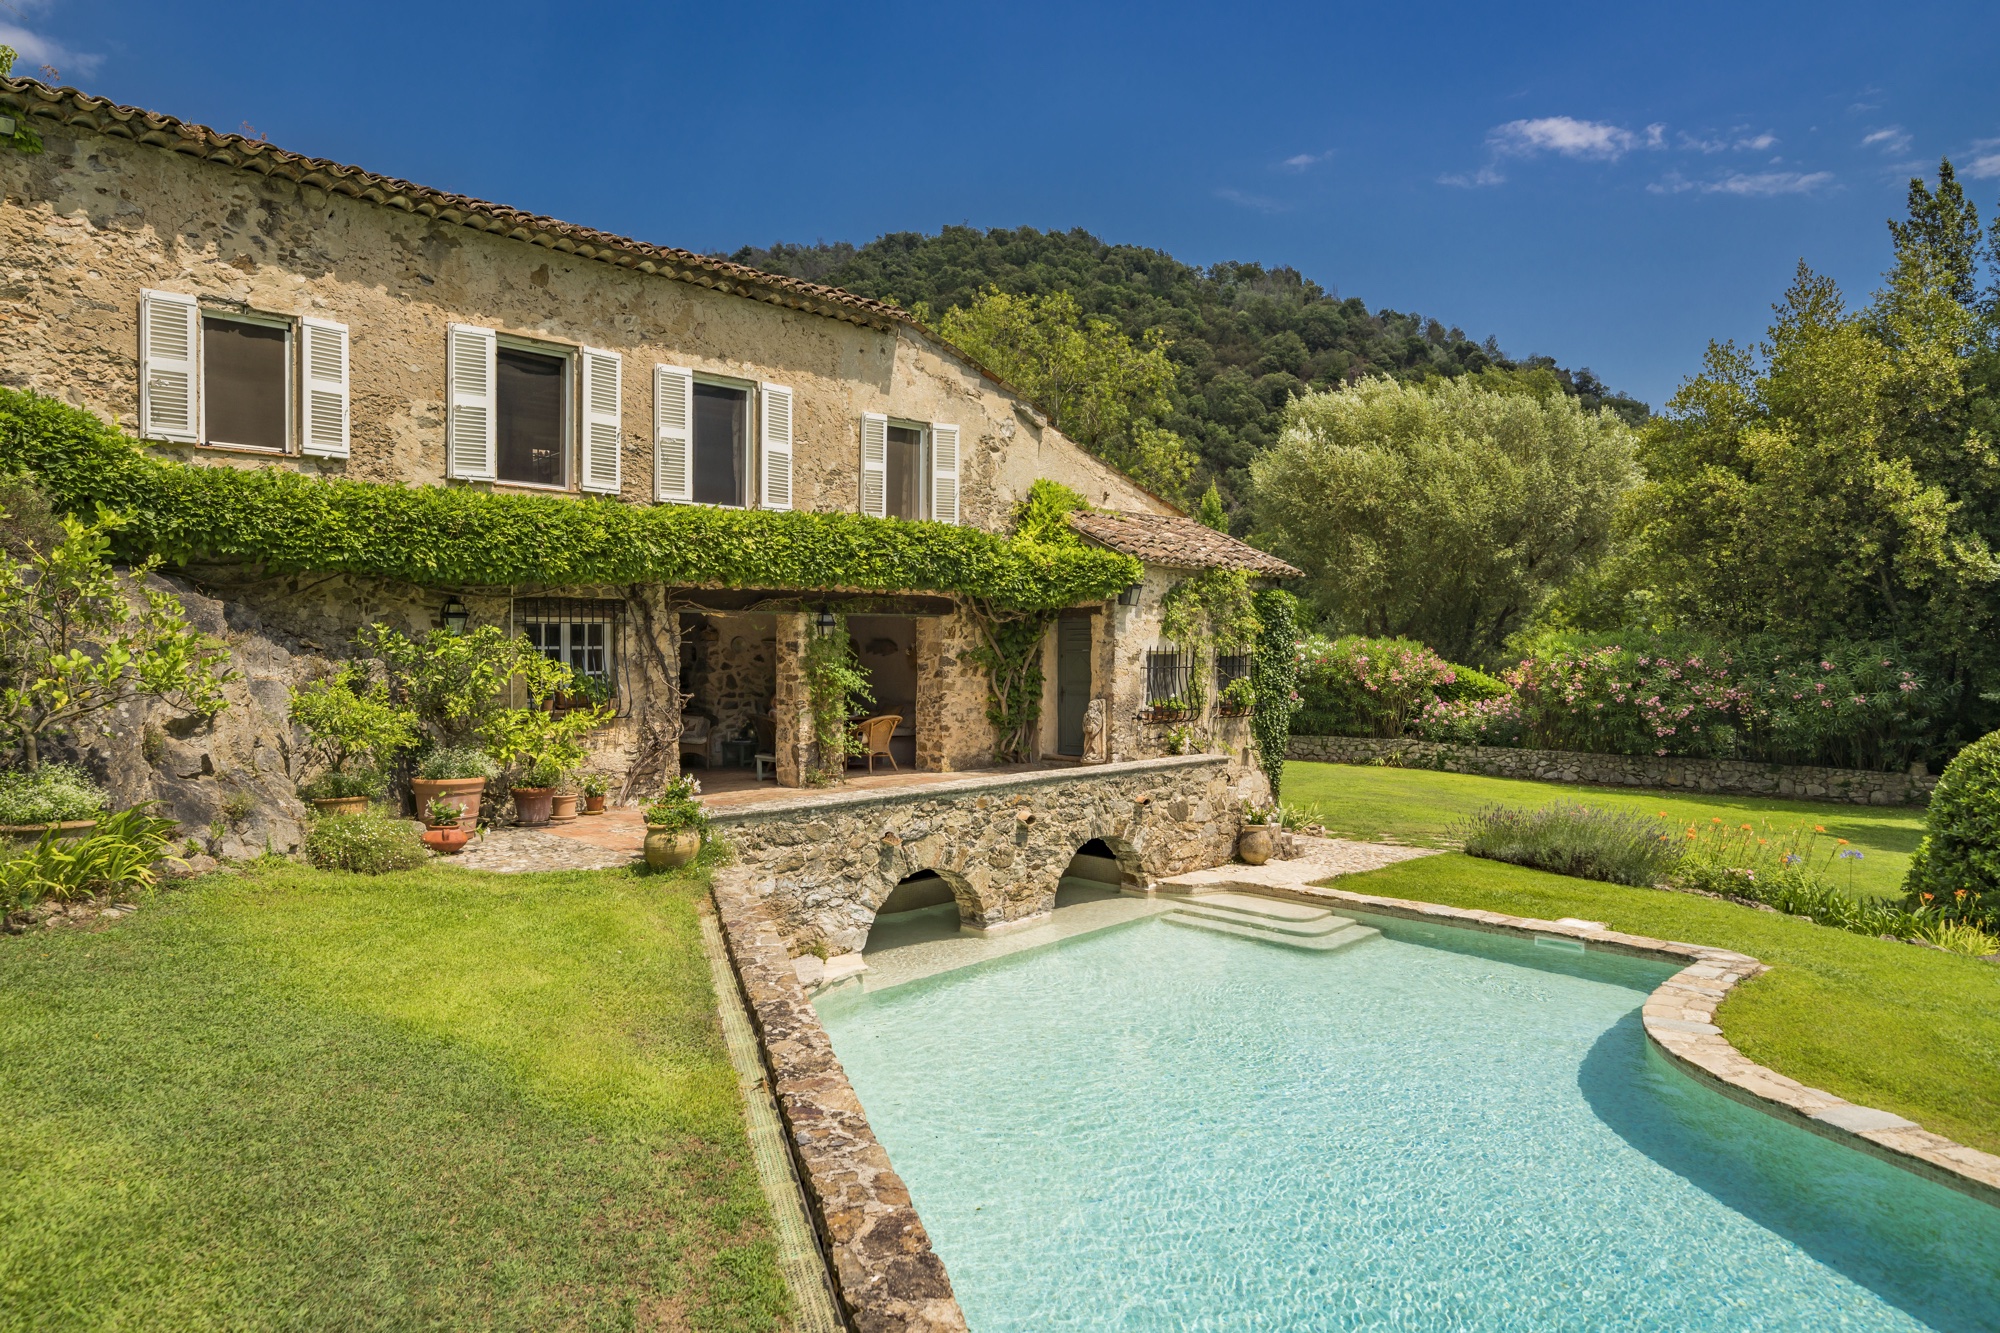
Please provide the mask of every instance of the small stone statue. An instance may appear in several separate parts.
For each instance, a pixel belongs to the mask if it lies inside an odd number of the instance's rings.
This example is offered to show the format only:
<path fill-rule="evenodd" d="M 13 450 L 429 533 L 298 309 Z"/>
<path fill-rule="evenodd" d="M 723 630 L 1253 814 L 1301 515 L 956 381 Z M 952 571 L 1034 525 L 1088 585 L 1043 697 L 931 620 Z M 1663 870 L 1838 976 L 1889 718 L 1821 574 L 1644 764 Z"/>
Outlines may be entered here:
<path fill-rule="evenodd" d="M 1083 721 L 1083 763 L 1105 763 L 1105 702 L 1101 699 L 1091 699 L 1087 706 Z"/>

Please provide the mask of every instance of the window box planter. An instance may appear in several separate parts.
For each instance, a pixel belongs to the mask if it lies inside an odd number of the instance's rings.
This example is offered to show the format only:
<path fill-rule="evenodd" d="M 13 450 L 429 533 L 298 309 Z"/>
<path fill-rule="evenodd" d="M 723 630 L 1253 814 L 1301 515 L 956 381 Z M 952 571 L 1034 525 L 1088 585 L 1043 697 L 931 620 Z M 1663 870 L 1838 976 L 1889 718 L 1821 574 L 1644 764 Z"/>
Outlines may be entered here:
<path fill-rule="evenodd" d="M 527 787 L 517 787 L 510 790 L 514 800 L 517 823 L 523 826 L 540 826 L 550 822 L 556 790 L 552 787 L 531 788 Z"/>
<path fill-rule="evenodd" d="M 431 801 L 436 799 L 457 805 L 461 812 L 461 823 L 477 824 L 485 787 L 485 778 L 472 778 L 428 780 L 424 779 L 412 779 L 411 786 L 416 808 L 419 813 L 429 808 Z"/>
<path fill-rule="evenodd" d="M 1185 721 L 1194 715 L 1194 710 L 1184 705 L 1153 705 L 1141 711 L 1140 716 L 1141 721 L 1161 723 Z"/>
<path fill-rule="evenodd" d="M 1253 709 L 1248 706 L 1242 706 L 1226 703 L 1218 703 L 1216 710 L 1216 716 L 1220 718 L 1235 718 L 1249 716 Z"/>

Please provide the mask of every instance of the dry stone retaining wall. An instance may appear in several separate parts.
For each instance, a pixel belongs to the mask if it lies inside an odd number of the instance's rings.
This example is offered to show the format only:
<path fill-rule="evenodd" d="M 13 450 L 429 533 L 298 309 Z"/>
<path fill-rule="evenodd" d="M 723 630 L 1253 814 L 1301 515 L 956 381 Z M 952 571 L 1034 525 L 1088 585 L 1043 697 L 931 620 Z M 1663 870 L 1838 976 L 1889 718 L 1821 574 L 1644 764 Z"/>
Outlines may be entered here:
<path fill-rule="evenodd" d="M 734 844 L 753 891 L 797 955 L 820 942 L 837 955 L 862 949 L 879 906 L 899 881 L 932 870 L 951 886 L 966 926 L 996 930 L 1049 913 L 1064 869 L 1080 845 L 1097 838 L 1114 850 L 1126 882 L 1135 886 L 1230 859 L 1244 801 L 1261 797 L 1261 774 L 1231 766 L 1223 756 L 1199 755 L 1114 764 L 977 777 L 913 789 L 803 794 L 793 799 L 716 813 L 714 823 Z"/>
<path fill-rule="evenodd" d="M 1637 787 L 1826 800 L 1872 805 L 1924 805 L 1937 781 L 1935 776 L 1693 758 L 1612 755 L 1577 752 L 1460 745 L 1417 740 L 1293 735 L 1286 750 L 1288 760 L 1416 768 L 1565 783 Z"/>

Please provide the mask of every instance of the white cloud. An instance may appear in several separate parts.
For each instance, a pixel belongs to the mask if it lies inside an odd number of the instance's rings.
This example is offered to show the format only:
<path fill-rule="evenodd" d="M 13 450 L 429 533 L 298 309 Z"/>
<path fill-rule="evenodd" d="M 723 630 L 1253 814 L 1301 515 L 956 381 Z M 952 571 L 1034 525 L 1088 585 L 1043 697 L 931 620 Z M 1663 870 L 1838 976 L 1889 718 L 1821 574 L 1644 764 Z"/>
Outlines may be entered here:
<path fill-rule="evenodd" d="M 1724 194 L 1742 197 L 1765 197 L 1778 195 L 1810 193 L 1830 184 L 1834 178 L 1832 173 L 1824 171 L 1807 173 L 1778 171 L 1754 173 L 1734 173 L 1708 180 L 1692 180 L 1676 170 L 1646 187 L 1649 192 L 1657 194 L 1677 194 L 1694 191 L 1706 194 Z"/>
<path fill-rule="evenodd" d="M 1301 153 L 1288 158 L 1278 164 L 1281 168 L 1296 172 L 1302 172 L 1317 164 L 1327 161 L 1333 156 L 1333 152 L 1329 150 L 1317 154 Z"/>
<path fill-rule="evenodd" d="M 1861 147 L 1878 147 L 1889 153 L 1900 153 L 1906 151 L 1911 143 L 1911 136 L 1902 130 L 1900 126 L 1890 126 L 1868 133 L 1861 141 Z"/>
<path fill-rule="evenodd" d="M 1975 179 L 1991 179 L 2000 176 L 2000 152 L 1986 152 L 1972 157 L 1963 169 L 1964 174 Z"/>
<path fill-rule="evenodd" d="M 1452 173 L 1437 177 L 1438 183 L 1451 186 L 1466 188 L 1478 188 L 1496 186 L 1505 183 L 1506 177 L 1492 166 L 1488 165 L 1473 173 Z"/>
<path fill-rule="evenodd" d="M 1697 137 L 1683 132 L 1678 137 L 1678 147 L 1683 150 L 1709 155 L 1729 151 L 1741 151 L 1762 152 L 1776 145 L 1779 141 L 1776 135 L 1768 131 L 1750 134 L 1747 127 L 1739 127 L 1727 133 L 1711 137 Z"/>
<path fill-rule="evenodd" d="M 1567 116 L 1515 120 L 1496 127 L 1487 135 L 1487 144 L 1497 155 L 1530 156 L 1543 152 L 1551 152 L 1568 157 L 1592 160 L 1615 160 L 1641 142 L 1631 131 L 1608 123 L 1583 120 Z M 1649 127 L 1647 142 L 1653 142 L 1655 129 L 1663 133 L 1665 126 Z"/>
<path fill-rule="evenodd" d="M 1247 193 L 1230 187 L 1226 187 L 1215 190 L 1216 197 L 1235 204 L 1269 214 L 1275 214 L 1286 210 L 1286 205 L 1269 197 Z"/>
<path fill-rule="evenodd" d="M 101 55 L 72 49 L 57 41 L 15 24 L 0 22 L 0 44 L 15 48 L 18 53 L 13 72 L 16 77 L 48 78 L 41 66 L 54 66 L 61 74 L 65 82 L 94 73 L 103 60 Z M 19 14 L 21 9 L 10 5 Z"/>

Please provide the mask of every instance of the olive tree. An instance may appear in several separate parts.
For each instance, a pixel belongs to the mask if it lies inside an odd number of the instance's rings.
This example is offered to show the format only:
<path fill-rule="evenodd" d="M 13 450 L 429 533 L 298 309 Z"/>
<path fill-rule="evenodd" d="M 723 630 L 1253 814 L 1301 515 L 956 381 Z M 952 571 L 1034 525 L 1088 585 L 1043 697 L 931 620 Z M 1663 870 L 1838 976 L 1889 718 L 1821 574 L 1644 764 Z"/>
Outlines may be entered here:
<path fill-rule="evenodd" d="M 1464 379 L 1408 384 L 1373 378 L 1291 400 L 1279 442 L 1252 463 L 1254 515 L 1268 544 L 1307 573 L 1306 597 L 1330 629 L 1376 637 L 1421 639 L 1454 660 L 1484 664 L 1496 660 L 1508 635 L 1525 627 L 1556 587 L 1605 553 L 1615 508 L 1636 480 L 1633 431 L 1610 411 L 1589 411 L 1568 395 Z"/>

